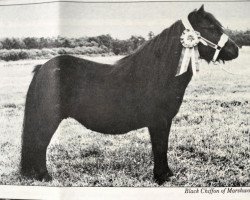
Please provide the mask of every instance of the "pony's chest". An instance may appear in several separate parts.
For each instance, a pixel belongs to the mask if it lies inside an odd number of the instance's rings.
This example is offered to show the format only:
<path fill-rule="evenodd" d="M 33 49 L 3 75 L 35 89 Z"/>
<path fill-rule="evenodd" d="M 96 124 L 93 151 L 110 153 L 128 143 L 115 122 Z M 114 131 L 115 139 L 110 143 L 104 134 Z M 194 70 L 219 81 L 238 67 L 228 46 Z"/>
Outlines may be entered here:
<path fill-rule="evenodd" d="M 192 74 L 188 73 L 181 77 L 175 78 L 168 86 L 168 87 L 166 90 L 165 96 L 163 101 L 164 103 L 165 113 L 167 113 L 168 117 L 172 118 L 177 114 L 182 103 L 185 92 L 186 89 L 191 79 L 192 75 Z"/>

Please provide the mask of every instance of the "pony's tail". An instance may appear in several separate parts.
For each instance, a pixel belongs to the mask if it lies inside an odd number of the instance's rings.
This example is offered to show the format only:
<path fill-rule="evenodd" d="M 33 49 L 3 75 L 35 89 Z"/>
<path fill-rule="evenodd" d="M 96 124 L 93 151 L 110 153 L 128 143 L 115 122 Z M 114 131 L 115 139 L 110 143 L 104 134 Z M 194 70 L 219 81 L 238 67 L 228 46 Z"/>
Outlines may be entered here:
<path fill-rule="evenodd" d="M 33 71 L 34 75 L 28 90 L 26 98 L 24 117 L 23 126 L 22 138 L 21 147 L 21 157 L 20 170 L 21 174 L 27 176 L 31 175 L 32 172 L 34 168 L 34 165 L 32 165 L 34 162 L 35 152 L 33 151 L 37 148 L 34 147 L 35 143 L 35 135 L 37 131 L 37 119 L 36 121 L 37 115 L 35 102 L 35 92 L 36 78 L 39 71 L 42 65 L 38 65 L 36 66 L 35 66 Z"/>

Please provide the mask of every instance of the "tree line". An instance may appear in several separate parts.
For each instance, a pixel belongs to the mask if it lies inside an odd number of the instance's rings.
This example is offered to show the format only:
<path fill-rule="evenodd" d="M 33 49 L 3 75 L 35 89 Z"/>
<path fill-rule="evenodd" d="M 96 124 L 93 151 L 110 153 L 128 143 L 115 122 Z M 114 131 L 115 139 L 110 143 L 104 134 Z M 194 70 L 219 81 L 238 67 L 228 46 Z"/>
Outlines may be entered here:
<path fill-rule="evenodd" d="M 143 44 L 147 40 L 141 36 L 132 36 L 126 40 L 121 40 L 112 38 L 109 34 L 106 35 L 102 35 L 94 37 L 69 38 L 65 37 L 59 37 L 61 36 L 51 38 L 47 37 L 47 38 L 43 37 L 39 38 L 35 37 L 17 38 L 5 38 L 0 41 L 0 49 L 4 49 L 8 50 L 15 49 L 43 49 L 64 48 L 88 47 L 96 47 L 100 48 L 104 50 L 104 52 L 110 53 L 111 52 L 117 55 L 120 54 L 125 54 L 133 52 L 136 49 Z"/>
<path fill-rule="evenodd" d="M 65 48 L 88 47 L 94 47 L 92 46 L 100 47 L 107 51 L 112 52 L 115 54 L 123 54 L 130 53 L 136 49 L 143 44 L 147 40 L 141 36 L 132 36 L 126 40 L 121 40 L 112 38 L 109 34 L 105 34 L 107 35 L 102 35 L 94 37 L 90 37 L 70 38 L 58 36 L 59 37 L 39 37 L 41 38 L 36 37 L 16 38 L 4 38 L 0 40 L 0 49 L 8 49 L 6 50 L 15 49 L 38 49 L 49 48 L 47 49 L 56 48 Z M 226 29 L 227 34 L 240 46 L 250 46 L 250 30 L 245 31 L 241 31 Z M 155 36 L 151 30 L 148 35 L 149 39 L 153 38 Z"/>
<path fill-rule="evenodd" d="M 235 42 L 239 47 L 246 46 L 250 46 L 250 30 L 242 31 L 234 30 L 226 29 L 226 32 L 233 41 L 235 41 Z"/>
<path fill-rule="evenodd" d="M 8 38 L 4 38 L 0 40 L 0 60 L 4 60 L 7 61 L 11 60 L 30 59 L 51 58 L 57 55 L 65 54 L 86 55 L 124 55 L 129 54 L 133 52 L 146 42 L 145 38 L 141 36 L 132 36 L 128 39 L 125 40 L 115 39 L 108 34 L 94 37 L 88 37 L 72 38 L 57 36 L 59 37 L 44 37 Z M 244 31 L 235 31 L 227 29 L 226 32 L 236 43 L 239 47 L 246 46 L 250 46 L 250 30 Z M 148 35 L 148 41 L 154 37 L 154 34 L 151 30 Z"/>

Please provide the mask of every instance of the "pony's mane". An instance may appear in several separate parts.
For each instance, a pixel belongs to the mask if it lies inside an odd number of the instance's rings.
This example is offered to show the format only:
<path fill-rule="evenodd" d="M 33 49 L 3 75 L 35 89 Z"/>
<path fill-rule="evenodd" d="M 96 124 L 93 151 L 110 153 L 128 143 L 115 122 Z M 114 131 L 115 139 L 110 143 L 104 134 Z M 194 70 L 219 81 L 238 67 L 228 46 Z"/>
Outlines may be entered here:
<path fill-rule="evenodd" d="M 173 37 L 175 38 L 179 38 L 179 34 L 180 35 L 183 28 L 182 24 L 180 20 L 179 20 L 173 24 L 168 28 L 164 30 L 158 35 L 156 36 L 152 39 L 148 41 L 138 49 L 134 52 L 131 54 L 126 56 L 118 61 L 117 61 L 115 65 L 119 66 L 123 65 L 134 64 L 138 61 L 142 63 L 147 63 L 147 60 L 152 60 L 161 57 L 164 52 L 164 55 L 169 55 L 170 57 L 170 54 L 166 54 L 168 52 L 171 50 L 171 43 L 173 43 Z"/>

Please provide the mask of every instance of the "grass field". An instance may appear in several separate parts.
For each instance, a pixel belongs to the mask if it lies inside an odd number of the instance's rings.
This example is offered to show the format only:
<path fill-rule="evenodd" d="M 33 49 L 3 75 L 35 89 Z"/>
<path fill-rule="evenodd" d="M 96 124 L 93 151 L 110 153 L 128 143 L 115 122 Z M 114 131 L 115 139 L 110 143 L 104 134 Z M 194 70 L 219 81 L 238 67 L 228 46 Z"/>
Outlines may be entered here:
<path fill-rule="evenodd" d="M 200 67 L 200 72 L 197 77 L 194 77 L 187 89 L 185 97 L 181 108 L 173 123 L 170 136 L 169 163 L 175 175 L 170 181 L 163 186 L 250 186 L 250 136 L 249 132 L 250 110 L 250 50 L 246 48 L 241 50 L 240 56 L 237 60 L 221 65 L 208 65 L 203 62 Z M 46 60 L 33 60 L 35 61 L 0 62 L 0 171 L 0 184 L 31 185 L 64 186 L 157 186 L 153 181 L 153 165 L 149 135 L 146 128 L 134 131 L 124 135 L 117 136 L 105 135 L 88 130 L 73 119 L 67 119 L 62 122 L 52 140 L 47 153 L 48 169 L 54 179 L 50 182 L 42 182 L 21 177 L 18 171 L 20 156 L 20 145 L 25 96 L 32 77 L 32 70 L 34 65 L 44 63 Z M 100 62 L 113 63 L 118 57 L 105 57 L 103 58 L 90 58 Z M 222 67 L 237 75 L 228 74 L 219 67 Z"/>

